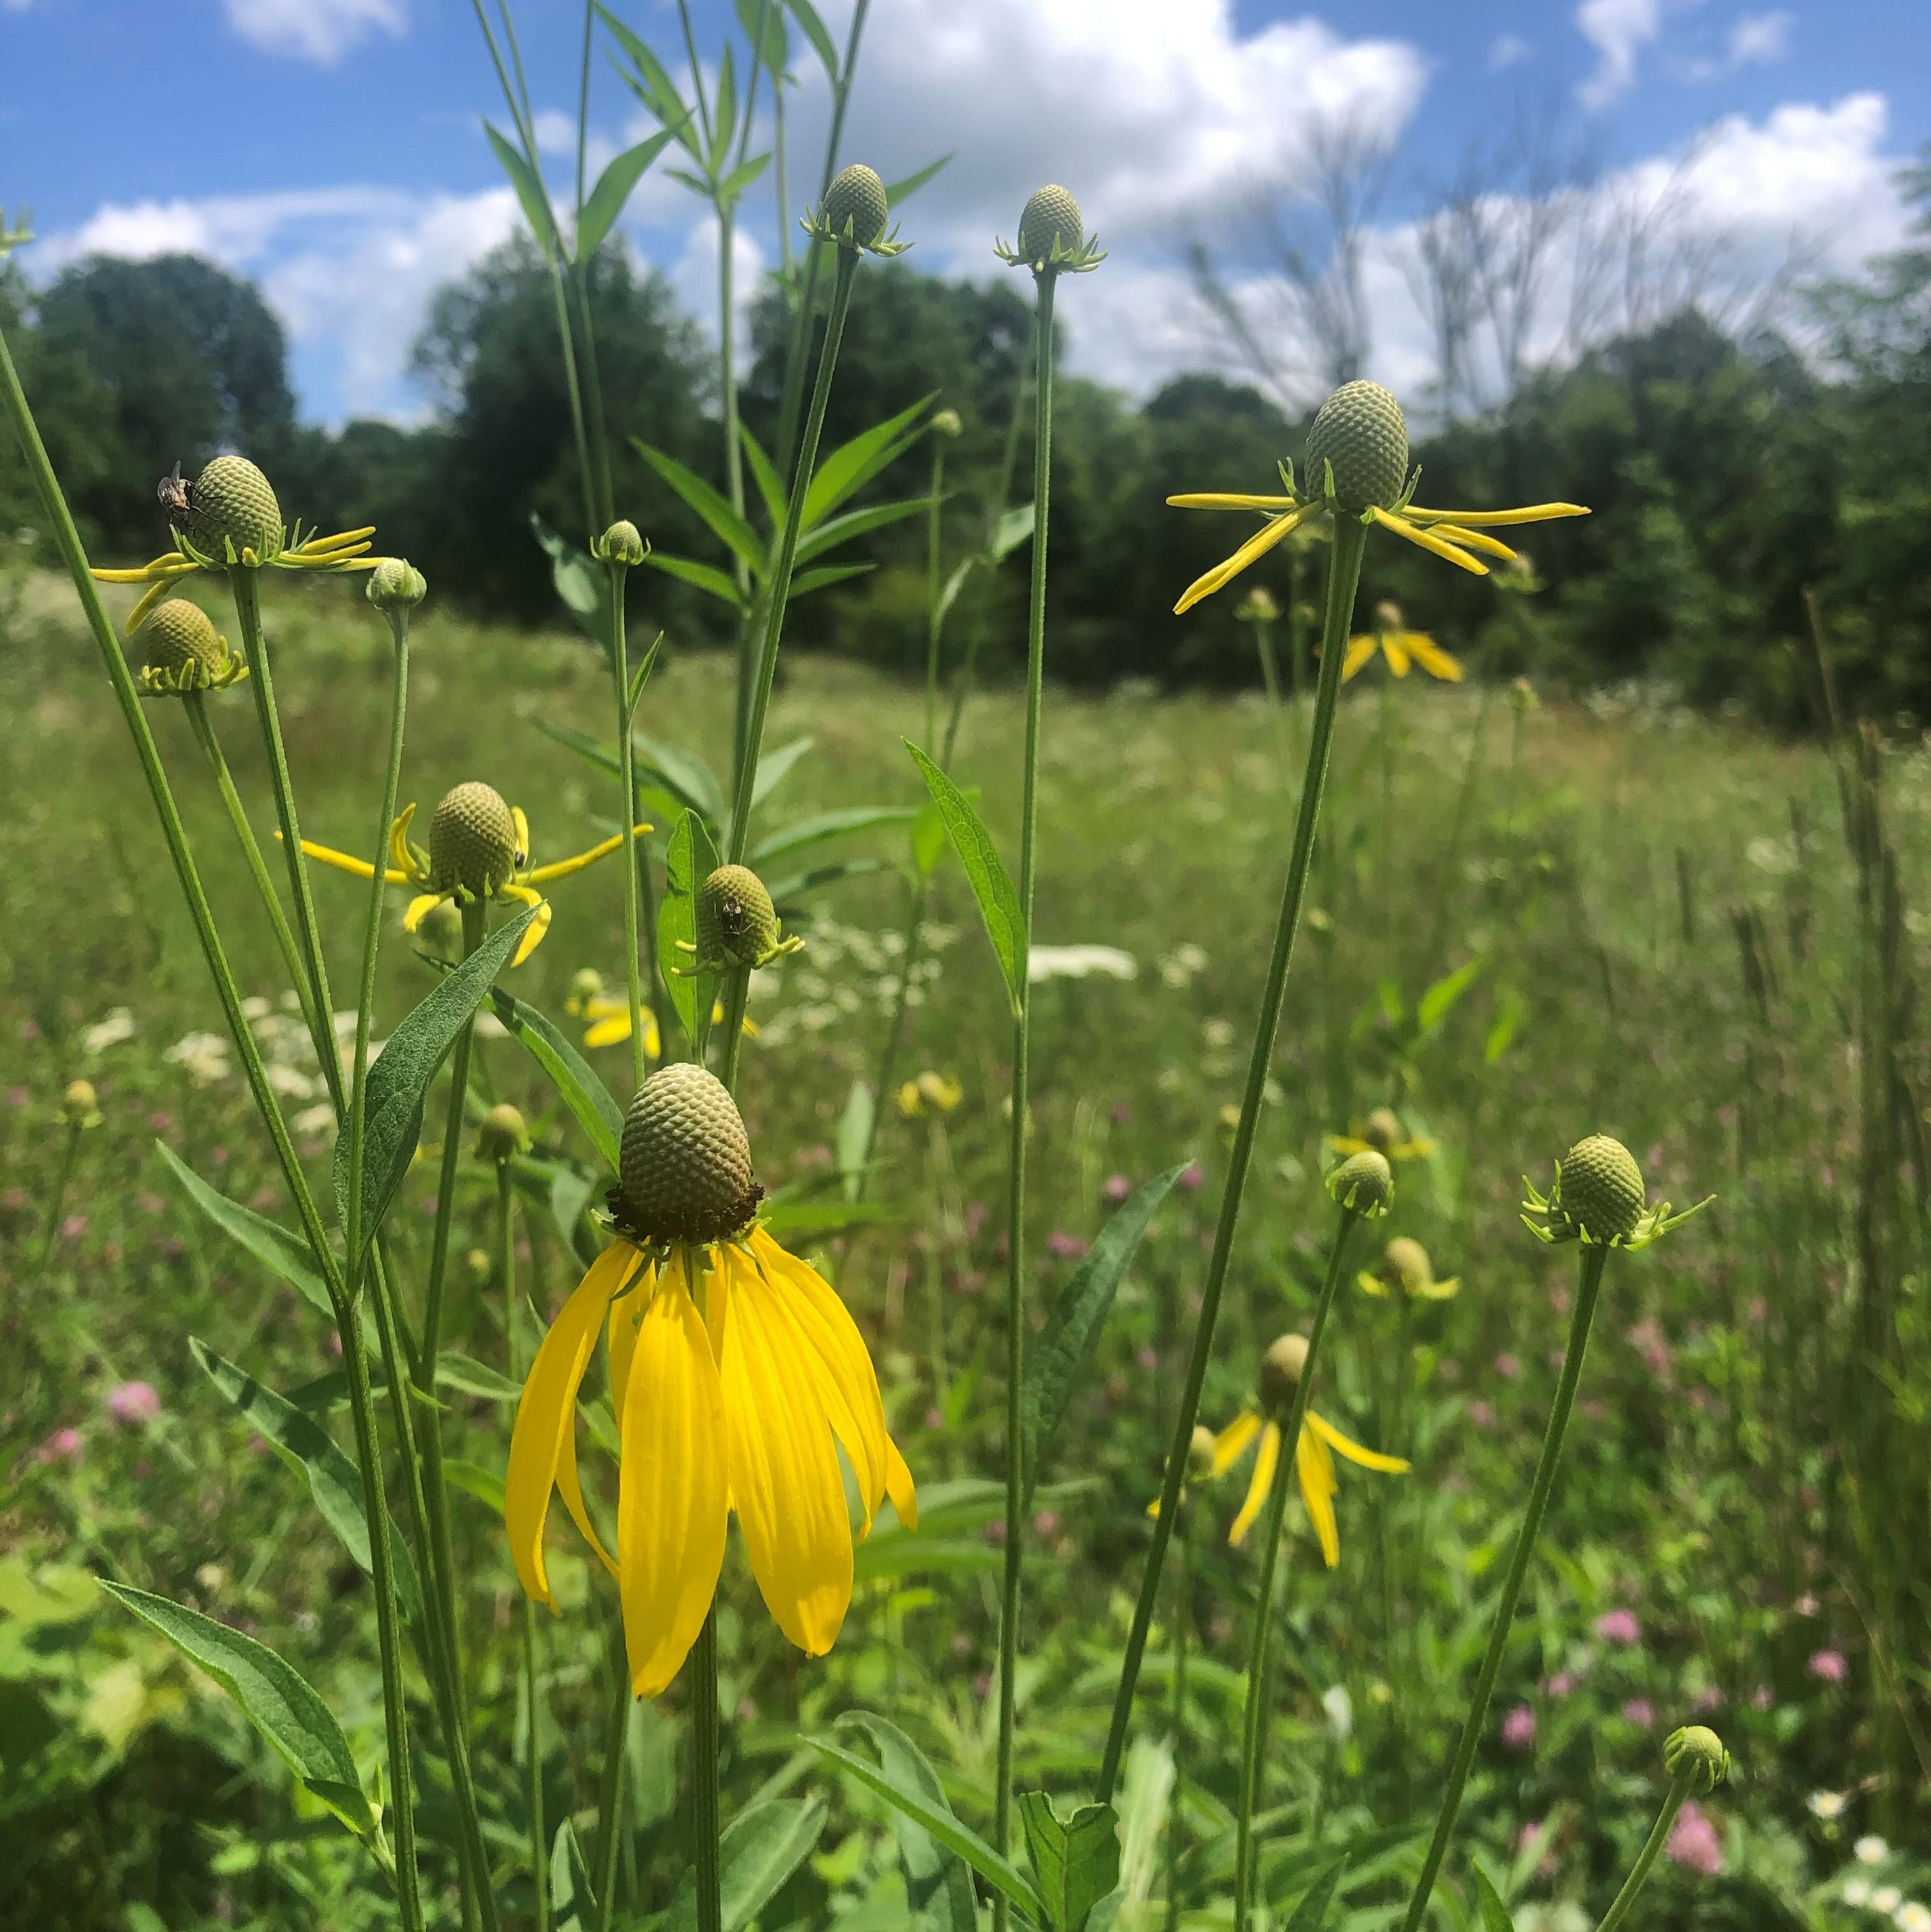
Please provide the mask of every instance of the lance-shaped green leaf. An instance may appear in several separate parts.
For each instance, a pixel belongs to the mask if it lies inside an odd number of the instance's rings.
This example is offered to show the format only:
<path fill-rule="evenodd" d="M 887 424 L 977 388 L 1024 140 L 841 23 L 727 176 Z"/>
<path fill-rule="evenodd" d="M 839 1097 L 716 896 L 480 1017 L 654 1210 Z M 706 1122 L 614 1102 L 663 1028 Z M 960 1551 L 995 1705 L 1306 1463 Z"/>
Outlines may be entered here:
<path fill-rule="evenodd" d="M 581 211 L 577 225 L 575 258 L 580 266 L 589 260 L 610 231 L 641 176 L 678 132 L 673 124 L 614 158 L 604 169 Z"/>
<path fill-rule="evenodd" d="M 1079 1932 L 1093 1906 L 1113 1890 L 1118 1882 L 1120 1864 L 1117 1821 L 1111 1804 L 1090 1804 L 1077 1806 L 1069 1817 L 1062 1820 L 1045 1791 L 1021 1792 L 1016 1802 L 1036 1876 L 1053 1932 Z"/>
<path fill-rule="evenodd" d="M 758 59 L 768 74 L 782 76 L 788 72 L 789 50 L 782 0 L 736 0 L 736 16 Z"/>
<path fill-rule="evenodd" d="M 634 752 L 644 768 L 657 774 L 682 803 L 700 814 L 714 837 L 724 815 L 724 806 L 719 784 L 709 764 L 701 757 L 639 732 L 632 733 Z"/>
<path fill-rule="evenodd" d="M 867 1150 L 872 1142 L 876 1102 L 870 1088 L 862 1080 L 853 1080 L 840 1121 L 835 1142 L 835 1158 L 844 1198 L 847 1203 L 856 1203 L 861 1191 Z"/>
<path fill-rule="evenodd" d="M 1489 1877 L 1477 1866 L 1474 1873 L 1484 1932 L 1514 1932 L 1513 1920 Z"/>
<path fill-rule="evenodd" d="M 917 815 L 913 808 L 903 806 L 874 806 L 853 807 L 818 814 L 783 826 L 755 844 L 749 858 L 753 868 L 761 871 L 769 862 L 824 842 L 852 836 L 886 825 L 908 823 Z"/>
<path fill-rule="evenodd" d="M 622 76 L 655 116 L 672 130 L 679 142 L 694 157 L 700 156 L 699 129 L 670 76 L 646 43 L 608 8 L 596 0 L 595 10 L 616 40 L 635 64 L 637 74 Z"/>
<path fill-rule="evenodd" d="M 743 1932 L 815 1848 L 828 1810 L 825 1801 L 772 1798 L 754 1801 L 735 1815 L 724 1829 L 719 1841 L 721 1932 Z M 662 1922 L 661 1932 L 694 1932 L 697 1922 L 694 1874 L 688 1867 Z"/>
<path fill-rule="evenodd" d="M 376 1817 L 361 1786 L 355 1762 L 339 1725 L 319 1696 L 296 1670 L 268 1647 L 212 1618 L 157 1595 L 102 1579 L 102 1588 L 164 1637 L 232 1696 L 256 1730 L 312 1793 L 370 1846 L 386 1868 L 389 1858 Z"/>
<path fill-rule="evenodd" d="M 292 1471 L 304 1477 L 319 1513 L 364 1575 L 374 1573 L 361 1479 L 353 1462 L 311 1416 L 192 1336 L 189 1351 L 211 1382 Z M 419 1585 L 407 1548 L 391 1524 L 390 1541 L 398 1597 L 405 1616 L 418 1622 L 421 1606 Z"/>
<path fill-rule="evenodd" d="M 828 1760 L 925 1830 L 935 1841 L 954 1853 L 1036 1923 L 1045 1922 L 1045 1904 L 1033 1882 L 947 1809 L 932 1803 L 915 1790 L 904 1789 L 880 1768 L 862 1757 L 825 1739 L 810 1738 L 803 1740 Z"/>
<path fill-rule="evenodd" d="M 718 538 L 737 554 L 754 574 L 760 573 L 766 561 L 764 548 L 750 524 L 721 493 L 672 456 L 633 438 L 634 446 L 661 478 L 703 520 Z"/>
<path fill-rule="evenodd" d="M 157 1150 L 190 1200 L 204 1215 L 331 1321 L 336 1312 L 307 1240 L 301 1235 L 232 1201 L 206 1184 L 179 1159 L 164 1142 L 157 1142 Z"/>
<path fill-rule="evenodd" d="M 976 1909 L 971 1882 L 964 1864 L 956 1855 L 940 1846 L 924 1827 L 901 1810 L 897 1819 L 897 1838 L 912 1924 L 921 1932 L 979 1932 Z M 919 1794 L 927 1804 L 949 1816 L 953 1815 L 935 1770 L 911 1739 L 895 1725 L 872 1713 L 856 1710 L 840 1718 L 840 1726 L 865 1730 L 879 1754 L 882 1769 L 895 1786 Z"/>
<path fill-rule="evenodd" d="M 560 534 L 533 512 L 529 518 L 532 531 L 551 562 L 553 587 L 585 635 L 608 656 L 613 649 L 607 568 Z"/>
<path fill-rule="evenodd" d="M 1081 1372 L 1089 1360 L 1118 1288 L 1158 1209 L 1189 1164 L 1183 1162 L 1145 1182 L 1117 1209 L 1058 1296 L 1030 1366 L 1022 1424 L 1026 1493 L 1029 1500 L 1043 1460 L 1065 1417 Z"/>
<path fill-rule="evenodd" d="M 1015 1017 L 1020 1011 L 1026 968 L 1027 938 L 1016 891 L 984 823 L 964 794 L 928 756 L 908 740 L 903 740 L 920 771 L 971 886 L 988 936 L 1004 978 Z"/>
<path fill-rule="evenodd" d="M 616 1171 L 623 1114 L 601 1079 L 564 1035 L 538 1010 L 501 988 L 492 988 L 490 1000 L 496 1017 L 536 1059 L 611 1172 Z"/>
<path fill-rule="evenodd" d="M 1311 1885 L 1292 1916 L 1286 1922 L 1282 1932 L 1321 1932 L 1333 1894 L 1350 1862 L 1345 1855 L 1331 1864 Z"/>
<path fill-rule="evenodd" d="M 908 430 L 933 401 L 936 390 L 894 416 L 854 436 L 821 459 L 806 493 L 801 528 L 811 530 L 907 448 L 923 430 Z"/>
<path fill-rule="evenodd" d="M 658 916 L 658 967 L 675 1010 L 700 1063 L 708 1039 L 718 979 L 715 972 L 696 972 L 696 892 L 719 862 L 708 827 L 696 811 L 685 810 L 671 836 L 666 859 L 666 893 Z"/>
<path fill-rule="evenodd" d="M 1437 1029 L 1477 978 L 1486 962 L 1483 956 L 1478 955 L 1432 984 L 1422 994 L 1416 1009 L 1417 1040 L 1426 1037 Z"/>
<path fill-rule="evenodd" d="M 594 1932 L 599 1922 L 592 1882 L 573 1822 L 567 1818 L 558 1827 L 553 1839 L 550 1862 L 550 1891 L 553 1932 Z"/>
<path fill-rule="evenodd" d="M 834 42 L 820 16 L 808 0 L 784 0 L 825 68 L 829 80 L 835 85 L 839 76 L 839 62 Z"/>
<path fill-rule="evenodd" d="M 745 608 L 745 600 L 734 578 L 714 566 L 653 549 L 646 557 L 645 562 L 661 572 L 688 584 L 742 612 Z"/>
<path fill-rule="evenodd" d="M 511 182 L 535 238 L 546 255 L 554 260 L 562 254 L 547 195 L 538 175 L 524 155 L 486 121 L 484 129 L 493 152 Z"/>
<path fill-rule="evenodd" d="M 934 161 L 886 186 L 887 204 L 894 208 L 934 178 L 955 156 L 949 152 Z"/>
<path fill-rule="evenodd" d="M 492 934 L 403 1018 L 368 1070 L 365 1090 L 366 1115 L 360 1241 L 364 1248 L 372 1240 L 394 1199 L 419 1140 L 427 1092 L 445 1057 L 509 959 L 538 910 L 532 907 Z M 345 1131 L 337 1138 L 332 1177 L 343 1226 L 348 1228 L 350 1136 Z"/>

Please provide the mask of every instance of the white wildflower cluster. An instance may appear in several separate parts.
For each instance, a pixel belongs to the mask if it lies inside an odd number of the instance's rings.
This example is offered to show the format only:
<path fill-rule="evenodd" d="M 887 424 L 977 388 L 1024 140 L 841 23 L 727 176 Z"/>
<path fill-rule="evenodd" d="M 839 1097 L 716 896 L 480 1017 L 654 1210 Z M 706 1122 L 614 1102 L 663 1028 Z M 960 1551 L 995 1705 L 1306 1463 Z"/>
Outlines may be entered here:
<path fill-rule="evenodd" d="M 1163 985 L 1171 990 L 1185 990 L 1206 969 L 1210 962 L 1208 953 L 1196 943 L 1183 942 L 1159 957 L 1156 964 Z"/>
<path fill-rule="evenodd" d="M 1034 945 L 1028 950 L 1028 980 L 1033 984 L 1057 979 L 1083 979 L 1100 976 L 1129 982 L 1138 976 L 1138 964 L 1133 956 L 1116 946 L 1090 944 L 1058 946 Z"/>
<path fill-rule="evenodd" d="M 906 941 L 903 932 L 844 926 L 823 915 L 803 932 L 806 946 L 780 970 L 763 970 L 753 975 L 751 1004 L 767 1048 L 797 1036 L 820 1038 L 849 1022 L 888 1018 L 898 1000 Z M 943 971 L 940 955 L 957 942 L 958 928 L 929 921 L 920 928 L 918 953 L 911 966 L 906 1004 L 916 1009 Z M 789 996 L 791 1003 L 769 1010 Z"/>
<path fill-rule="evenodd" d="M 222 1034 L 200 1032 L 187 1034 L 163 1051 L 163 1062 L 182 1070 L 193 1085 L 199 1088 L 223 1084 L 232 1077 L 233 1069 L 229 1057 L 230 1050 L 227 1036 Z"/>
<path fill-rule="evenodd" d="M 82 1030 L 80 1039 L 83 1051 L 89 1055 L 97 1055 L 133 1037 L 137 1029 L 130 1007 L 121 1006 L 111 1009 L 99 1022 Z"/>

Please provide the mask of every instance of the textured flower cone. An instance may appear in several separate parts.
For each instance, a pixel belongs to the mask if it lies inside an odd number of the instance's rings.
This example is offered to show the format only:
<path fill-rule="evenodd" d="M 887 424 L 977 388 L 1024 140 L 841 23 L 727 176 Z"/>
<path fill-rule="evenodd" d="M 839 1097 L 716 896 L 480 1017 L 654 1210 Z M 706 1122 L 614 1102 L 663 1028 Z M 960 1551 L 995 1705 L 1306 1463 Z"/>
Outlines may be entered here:
<path fill-rule="evenodd" d="M 708 962 L 721 959 L 738 967 L 754 967 L 767 959 L 777 945 L 779 923 L 769 892 L 756 873 L 742 865 L 721 866 L 706 877 L 695 904 L 698 958 Z"/>
<path fill-rule="evenodd" d="M 1407 1293 L 1415 1294 L 1430 1286 L 1434 1280 L 1431 1259 L 1420 1243 L 1408 1237 L 1396 1237 L 1387 1244 L 1384 1260 Z"/>
<path fill-rule="evenodd" d="M 885 231 L 889 214 L 886 192 L 882 178 L 869 166 L 855 163 L 840 172 L 827 191 L 821 212 L 822 221 L 834 236 L 845 239 L 847 223 L 850 223 L 850 241 L 862 248 L 877 242 Z"/>
<path fill-rule="evenodd" d="M 639 1090 L 626 1118 L 620 1147 L 618 1208 L 625 1225 L 648 1240 L 710 1243 L 738 1234 L 754 1216 L 759 1198 L 746 1130 L 730 1094 L 713 1075 L 692 1063 L 677 1063 L 658 1070 Z"/>
<path fill-rule="evenodd" d="M 518 1408 L 505 1480 L 505 1519 L 512 1558 L 525 1592 L 554 1609 L 542 1544 L 552 1490 L 619 1582 L 633 1690 L 654 1696 L 676 1677 L 704 1623 L 721 1572 L 729 1515 L 737 1514 L 746 1556 L 766 1606 L 789 1640 L 809 1655 L 823 1654 L 837 1638 L 853 1594 L 854 1526 L 838 1451 L 850 1468 L 862 1513 L 861 1538 L 889 1496 L 905 1526 L 916 1527 L 916 1496 L 908 1470 L 887 1433 L 875 1372 L 856 1324 L 829 1284 L 754 1222 L 758 1196 L 742 1120 L 724 1086 L 700 1066 L 680 1064 L 661 1070 L 640 1090 L 626 1119 L 614 1202 L 621 1235 L 591 1266 L 538 1348 Z M 575 1411 L 580 1381 L 607 1324 L 610 1387 L 620 1444 L 616 1556 L 604 1550 L 585 1510 L 575 1457 Z"/>
<path fill-rule="evenodd" d="M 1640 1168 L 1625 1146 L 1609 1136 L 1597 1135 L 1577 1143 L 1562 1160 L 1552 1206 L 1593 1241 L 1606 1244 L 1633 1234 L 1643 1216 L 1647 1193 Z"/>
<path fill-rule="evenodd" d="M 195 548 L 220 563 L 226 561 L 226 544 L 232 543 L 238 559 L 244 550 L 253 550 L 257 562 L 265 562 L 279 554 L 283 544 L 283 524 L 276 495 L 264 472 L 256 464 L 238 455 L 226 455 L 212 460 L 190 487 L 186 533 Z"/>
<path fill-rule="evenodd" d="M 1057 241 L 1062 257 L 1078 253 L 1084 238 L 1083 218 L 1075 197 L 1062 185 L 1050 184 L 1039 189 L 1029 198 L 1022 212 L 1018 235 L 1018 252 L 1029 262 L 1050 262 Z"/>
<path fill-rule="evenodd" d="M 1404 1130 L 1399 1117 L 1390 1109 L 1384 1107 L 1375 1109 L 1369 1115 L 1361 1136 L 1371 1148 L 1385 1155 L 1390 1154 L 1404 1138 Z"/>
<path fill-rule="evenodd" d="M 1393 1199 L 1393 1172 L 1384 1155 L 1370 1150 L 1351 1155 L 1336 1167 L 1328 1178 L 1327 1189 L 1331 1198 L 1341 1207 L 1370 1219 L 1385 1213 Z"/>
<path fill-rule="evenodd" d="M 509 881 L 518 862 L 517 825 L 511 808 L 499 793 L 486 784 L 471 781 L 455 787 L 438 802 L 430 829 L 430 885 L 436 892 L 448 892 L 460 888 L 476 897 L 487 897 Z"/>
<path fill-rule="evenodd" d="M 1305 1372 L 1309 1350 L 1307 1339 L 1297 1333 L 1283 1335 L 1269 1347 L 1263 1358 L 1258 1377 L 1258 1391 L 1264 1412 L 1276 1422 L 1285 1422 L 1291 1412 L 1295 1395 Z"/>
<path fill-rule="evenodd" d="M 142 629 L 145 667 L 174 679 L 191 664 L 210 679 L 220 670 L 224 659 L 220 640 L 210 619 L 198 606 L 185 598 L 171 598 L 158 604 Z"/>
<path fill-rule="evenodd" d="M 1357 514 L 1374 507 L 1386 507 L 1399 499 L 1406 481 L 1408 442 L 1403 412 L 1394 395 L 1377 383 L 1359 380 L 1345 385 L 1329 395 L 1316 414 L 1306 442 L 1304 492 L 1317 497 L 1325 491 L 1325 466 L 1332 465 L 1336 502 L 1341 509 Z"/>

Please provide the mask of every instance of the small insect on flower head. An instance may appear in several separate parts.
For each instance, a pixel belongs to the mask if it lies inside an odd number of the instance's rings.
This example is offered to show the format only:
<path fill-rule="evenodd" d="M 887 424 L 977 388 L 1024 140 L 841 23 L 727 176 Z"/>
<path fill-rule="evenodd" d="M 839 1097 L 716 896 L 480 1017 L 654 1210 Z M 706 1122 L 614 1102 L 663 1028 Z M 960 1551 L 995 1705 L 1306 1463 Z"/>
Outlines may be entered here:
<path fill-rule="evenodd" d="M 696 970 L 704 971 L 761 968 L 802 947 L 802 940 L 784 935 L 769 891 L 756 873 L 742 865 L 729 864 L 717 868 L 706 878 L 696 898 Z"/>

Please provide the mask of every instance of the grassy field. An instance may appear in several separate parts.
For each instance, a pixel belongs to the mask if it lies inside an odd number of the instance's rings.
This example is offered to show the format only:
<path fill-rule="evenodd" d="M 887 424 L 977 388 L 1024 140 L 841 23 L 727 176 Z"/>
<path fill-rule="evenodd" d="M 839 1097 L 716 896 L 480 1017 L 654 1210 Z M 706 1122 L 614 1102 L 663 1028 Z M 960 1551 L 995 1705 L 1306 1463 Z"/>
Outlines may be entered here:
<path fill-rule="evenodd" d="M 1319 1405 L 1350 1436 L 1412 1462 L 1410 1474 L 1345 1468 L 1339 1563 L 1324 1567 L 1297 1504 L 1281 1586 L 1264 1888 L 1279 1911 L 1344 1849 L 1352 1853 L 1332 1924 L 1375 1928 L 1399 1911 L 1487 1626 L 1485 1580 L 1507 1549 L 1560 1364 L 1573 1256 L 1530 1238 L 1517 1215 L 1555 1156 L 1595 1132 L 1620 1138 L 1642 1162 L 1652 1198 L 1717 1202 L 1652 1254 L 1615 1258 L 1549 1530 L 1484 1744 L 1457 1858 L 1484 1860 L 1522 1932 L 1588 1932 L 1647 1832 L 1662 1790 L 1664 1732 L 1693 1718 L 1713 1724 L 1740 1777 L 1679 1820 L 1641 1922 L 1661 1928 L 1873 1925 L 1931 1894 L 1924 1051 L 1908 1010 L 1921 952 L 1931 769 L 1921 755 L 1777 745 L 1636 692 L 1583 706 L 1369 671 L 1343 708 L 1312 902 L 1303 932 L 1204 1417 L 1231 1420 L 1252 1390 L 1261 1352 L 1306 1316 L 1334 1221 L 1321 1183 L 1330 1138 L 1399 1114 L 1398 1197 L 1357 1256 L 1371 1273 L 1394 1236 L 1420 1240 L 1452 1298 L 1373 1297 L 1351 1288 L 1336 1316 Z M 372 1760 L 382 1734 L 362 1577 L 190 1350 L 190 1339 L 299 1400 L 340 1438 L 331 1331 L 190 1205 L 161 1148 L 236 1201 L 290 1218 L 232 1058 L 153 817 L 71 600 L 52 580 L 29 584 L 7 622 L 1 691 L 10 836 L 0 889 L 0 1926 L 379 1926 L 382 1890 L 318 1804 L 278 1770 L 232 1706 L 104 1598 L 89 1580 L 112 1577 L 251 1629 L 297 1664 Z M 861 1706 L 888 1715 L 925 1748 L 970 1822 L 992 1778 L 1001 1352 L 1003 994 L 962 879 L 948 861 L 929 908 L 898 1080 L 929 1071 L 959 1090 L 902 1108 L 889 1095 L 864 1218 L 839 1225 L 838 1132 L 854 1082 L 874 1079 L 904 956 L 905 834 L 888 826 L 848 849 L 881 861 L 785 909 L 804 950 L 757 977 L 744 1108 L 763 1179 L 824 1212 L 814 1248 L 870 1340 L 895 1434 L 932 1506 L 919 1538 L 893 1530 L 868 1544 L 842 1640 L 822 1664 L 805 1664 L 755 1609 L 750 1580 L 727 1558 L 721 1642 L 730 1796 L 818 1792 L 831 1804 L 817 1849 L 763 1923 L 895 1928 L 909 1923 L 891 1814 L 799 1747 Z M 1034 1009 L 1032 1225 L 1039 1301 L 1049 1304 L 1129 1183 L 1188 1162 L 1121 1294 L 1036 1498 L 1020 1682 L 1022 1777 L 1066 1788 L 1096 1759 L 1184 1358 L 1294 805 L 1304 720 L 1253 698 L 1049 692 L 1036 945 L 1117 951 L 1062 955 Z M 1197 1492 L 1182 1528 L 1190 1609 L 1162 1613 L 1121 1807 L 1131 1893 L 1123 1924 L 1168 1923 L 1167 1858 L 1177 1852 L 1182 1923 L 1222 1924 L 1253 1552 L 1226 1545 L 1246 1473 Z M 565 637 L 418 626 L 403 795 L 427 812 L 447 787 L 482 778 L 527 810 L 539 863 L 610 829 L 607 783 L 538 724 L 607 730 L 600 662 Z M 511 1412 L 490 1172 L 466 1162 L 457 1201 L 460 1290 L 448 1339 L 490 1374 L 445 1394 L 471 1700 L 492 1842 L 514 1859 L 530 1745 L 514 1698 L 514 1585 L 490 1486 L 501 1480 Z M 366 854 L 372 847 L 387 703 L 382 632 L 335 589 L 283 594 L 268 612 L 304 832 Z M 916 782 L 898 741 L 923 733 L 921 694 L 832 661 L 787 665 L 768 742 L 813 741 L 766 808 L 773 823 L 871 801 L 911 806 Z M 544 1671 L 555 1732 L 537 1741 L 550 1817 L 595 1808 L 608 1595 L 567 1527 L 552 1538 L 562 1621 L 545 1621 Z M 282 1006 L 279 958 L 178 707 L 151 707 L 239 970 L 298 1123 L 315 1084 Z M 588 1150 L 512 1038 L 485 1039 L 478 1084 L 523 1107 L 538 1143 L 516 1197 L 518 1285 L 546 1318 L 573 1282 L 581 1195 L 554 1178 Z M 664 1905 L 685 1862 L 678 1810 L 680 1687 L 628 1719 L 630 1895 Z M 515 992 L 568 1026 L 571 975 L 622 980 L 620 879 L 613 866 L 559 884 L 547 940 Z M 652 737 L 727 761 L 730 685 L 721 661 L 673 653 L 656 673 L 639 724 Z M 955 769 L 1009 844 L 1016 815 L 1021 709 L 1012 694 L 975 697 Z M 245 688 L 211 700 L 264 838 L 273 825 Z M 363 896 L 352 880 L 318 872 L 339 988 L 352 985 Z M 379 1012 L 392 1024 L 431 983 L 396 926 L 385 934 Z M 397 1216 L 405 1280 L 426 1247 L 435 1169 L 420 1161 Z M 62 1090 L 85 1077 L 104 1118 L 70 1137 Z M 440 1760 L 424 1763 L 426 1835 L 437 1832 Z M 1169 1708 L 1177 1629 L 1184 1628 L 1187 1697 Z M 623 1097 L 622 1048 L 592 1056 Z M 328 1136 L 312 1120 L 305 1150 L 325 1173 Z"/>

